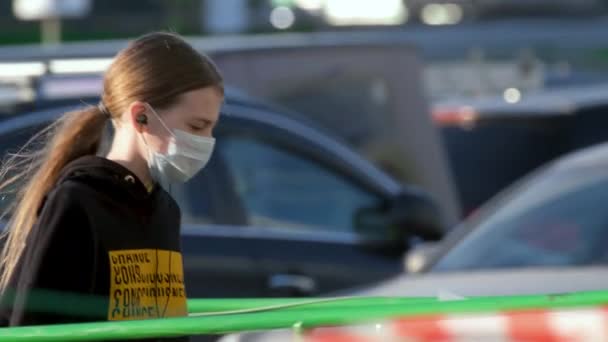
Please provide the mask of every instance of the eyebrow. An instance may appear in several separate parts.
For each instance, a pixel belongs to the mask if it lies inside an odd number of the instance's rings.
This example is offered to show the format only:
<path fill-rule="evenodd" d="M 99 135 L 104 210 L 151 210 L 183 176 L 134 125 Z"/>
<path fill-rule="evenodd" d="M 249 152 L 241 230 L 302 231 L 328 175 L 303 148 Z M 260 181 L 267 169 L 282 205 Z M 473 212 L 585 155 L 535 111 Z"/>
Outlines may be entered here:
<path fill-rule="evenodd" d="M 194 118 L 194 121 L 197 121 L 209 124 L 213 124 L 215 122 L 211 120 L 210 119 L 202 118 Z"/>

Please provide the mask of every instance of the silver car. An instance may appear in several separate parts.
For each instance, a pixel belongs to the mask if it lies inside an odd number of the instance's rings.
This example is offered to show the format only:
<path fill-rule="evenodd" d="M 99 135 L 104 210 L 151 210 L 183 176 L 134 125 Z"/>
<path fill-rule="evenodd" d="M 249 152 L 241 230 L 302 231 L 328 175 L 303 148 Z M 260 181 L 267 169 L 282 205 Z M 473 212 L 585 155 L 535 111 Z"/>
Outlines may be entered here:
<path fill-rule="evenodd" d="M 531 175 L 500 195 L 463 223 L 441 243 L 435 246 L 425 246 L 407 256 L 405 260 L 406 268 L 419 274 L 401 275 L 372 286 L 336 295 L 363 296 L 398 296 L 402 297 L 435 296 L 451 299 L 472 296 L 543 294 L 555 294 L 568 292 L 602 290 L 608 283 L 608 209 L 608 144 L 604 143 L 564 157 Z M 291 335 L 287 330 L 268 333 L 253 333 L 227 336 L 223 341 L 288 341 Z"/>

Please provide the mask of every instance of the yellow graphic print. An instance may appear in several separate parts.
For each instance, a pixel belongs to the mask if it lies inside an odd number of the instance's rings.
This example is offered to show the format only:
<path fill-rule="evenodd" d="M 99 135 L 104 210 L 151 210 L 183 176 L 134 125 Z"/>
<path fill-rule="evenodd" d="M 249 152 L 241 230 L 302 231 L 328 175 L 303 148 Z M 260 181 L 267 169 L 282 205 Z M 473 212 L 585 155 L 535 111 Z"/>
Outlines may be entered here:
<path fill-rule="evenodd" d="M 109 251 L 111 273 L 108 315 L 108 320 L 130 320 L 169 317 L 187 316 L 187 306 L 183 275 L 183 266 L 181 253 L 165 250 L 145 249 L 131 250 Z"/>

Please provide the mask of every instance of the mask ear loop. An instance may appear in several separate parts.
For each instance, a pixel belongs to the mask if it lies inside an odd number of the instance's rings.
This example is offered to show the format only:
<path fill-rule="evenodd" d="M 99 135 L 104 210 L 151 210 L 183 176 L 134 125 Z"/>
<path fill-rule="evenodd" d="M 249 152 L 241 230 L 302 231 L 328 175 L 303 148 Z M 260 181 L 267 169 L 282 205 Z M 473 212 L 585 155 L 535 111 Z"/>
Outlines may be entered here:
<path fill-rule="evenodd" d="M 166 125 L 162 119 L 152 107 L 149 103 L 145 103 L 145 105 L 154 115 L 160 122 L 161 124 L 174 139 L 177 139 L 175 135 L 171 129 Z"/>
<path fill-rule="evenodd" d="M 144 141 L 144 145 L 146 146 L 147 156 L 148 154 L 148 161 L 150 158 L 150 153 L 151 155 L 150 146 L 148 144 L 146 139 L 144 135 L 142 134 L 144 133 L 140 133 L 141 135 L 142 140 Z"/>
<path fill-rule="evenodd" d="M 153 158 L 153 154 L 152 149 L 151 149 L 143 132 L 139 133 L 139 134 L 144 143 L 146 149 L 146 153 L 147 157 L 146 161 L 150 166 L 151 160 Z M 158 180 L 155 181 L 153 176 L 152 176 L 153 182 L 158 182 Z M 153 184 L 153 186 L 157 186 L 155 185 Z"/>
<path fill-rule="evenodd" d="M 177 137 L 174 133 L 165 123 L 159 115 L 152 107 L 149 103 L 144 103 L 145 105 L 153 114 L 160 122 L 161 124 L 173 138 L 175 143 L 178 141 Z M 144 143 L 145 143 L 148 150 L 148 154 L 150 154 L 150 149 L 144 136 L 142 132 L 142 136 L 144 139 Z M 169 189 L 168 193 L 172 195 L 171 186 L 169 183 Z M 184 172 L 181 169 L 180 172 Z"/>
<path fill-rule="evenodd" d="M 146 160 L 147 164 L 150 165 L 150 161 L 152 157 L 152 152 L 150 147 L 144 134 L 143 135 L 143 131 L 140 135 L 143 141 L 146 148 L 147 159 Z"/>

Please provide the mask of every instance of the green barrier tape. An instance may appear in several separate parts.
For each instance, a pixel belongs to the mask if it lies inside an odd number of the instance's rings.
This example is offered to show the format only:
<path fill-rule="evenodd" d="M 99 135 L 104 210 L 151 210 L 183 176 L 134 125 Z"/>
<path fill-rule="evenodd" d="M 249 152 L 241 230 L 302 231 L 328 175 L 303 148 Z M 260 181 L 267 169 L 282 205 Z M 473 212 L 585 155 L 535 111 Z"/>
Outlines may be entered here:
<path fill-rule="evenodd" d="M 406 304 L 411 299 L 387 298 L 366 298 L 326 299 L 310 306 L 304 305 L 251 313 L 217 315 L 122 322 L 109 322 L 30 327 L 6 328 L 0 329 L 0 342 L 9 341 L 29 341 L 33 342 L 52 341 L 84 341 L 165 337 L 204 334 L 219 334 L 233 332 L 285 328 L 290 328 L 296 325 L 305 328 L 333 325 L 342 325 L 401 316 L 431 315 L 469 313 L 479 313 L 531 309 L 546 309 L 596 306 L 608 303 L 608 292 L 588 292 L 574 294 L 541 296 L 488 297 L 451 301 L 428 300 Z M 226 299 L 221 305 L 230 304 L 233 309 L 245 309 Z M 261 300 L 258 304 L 277 304 L 277 302 Z M 205 304 L 202 300 L 194 304 Z"/>
<path fill-rule="evenodd" d="M 385 303 L 398 303 L 404 305 L 409 305 L 421 303 L 432 302 L 436 300 L 435 298 L 426 297 L 398 298 L 376 298 L 354 297 L 349 297 L 345 298 L 311 299 L 278 298 L 268 299 L 188 299 L 188 310 L 190 314 L 201 313 L 233 312 L 240 311 L 261 310 L 266 311 L 270 309 L 279 309 L 291 307 L 324 308 L 328 305 L 332 307 L 356 307 L 372 305 L 382 305 Z"/>

